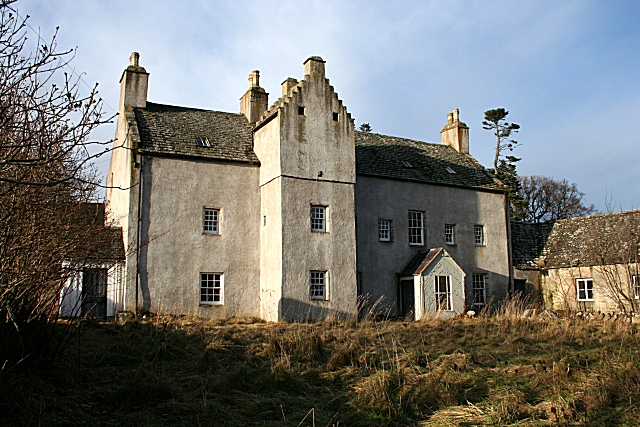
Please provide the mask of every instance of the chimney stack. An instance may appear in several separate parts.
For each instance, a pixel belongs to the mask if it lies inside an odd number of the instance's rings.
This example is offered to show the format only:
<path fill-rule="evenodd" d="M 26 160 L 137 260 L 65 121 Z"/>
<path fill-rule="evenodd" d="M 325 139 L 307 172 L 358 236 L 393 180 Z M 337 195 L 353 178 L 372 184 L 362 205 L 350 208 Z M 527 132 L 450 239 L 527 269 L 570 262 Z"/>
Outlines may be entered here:
<path fill-rule="evenodd" d="M 305 75 L 311 76 L 312 78 L 323 79 L 325 78 L 325 61 L 321 57 L 317 56 L 313 56 L 309 58 L 304 62 L 305 70 Z"/>
<path fill-rule="evenodd" d="M 148 79 L 149 73 L 146 72 L 145 68 L 139 65 L 139 60 L 140 54 L 137 52 L 133 52 L 130 57 L 130 65 L 124 71 L 120 80 L 121 90 L 119 110 L 123 111 L 134 108 L 146 108 L 148 85 Z"/>
<path fill-rule="evenodd" d="M 281 85 L 282 87 L 282 96 L 286 96 L 292 88 L 298 84 L 298 81 L 295 79 L 290 77 L 283 81 Z"/>
<path fill-rule="evenodd" d="M 467 125 L 459 120 L 459 109 L 455 108 L 452 113 L 448 113 L 448 122 L 441 132 L 441 143 L 452 146 L 457 151 L 464 154 L 469 154 L 469 129 Z"/>
<path fill-rule="evenodd" d="M 258 70 L 254 70 L 249 76 L 249 88 L 245 94 L 240 99 L 240 105 L 241 113 L 245 115 L 250 123 L 256 123 L 262 115 L 268 108 L 268 94 L 264 89 L 259 86 L 259 80 L 260 74 Z"/>

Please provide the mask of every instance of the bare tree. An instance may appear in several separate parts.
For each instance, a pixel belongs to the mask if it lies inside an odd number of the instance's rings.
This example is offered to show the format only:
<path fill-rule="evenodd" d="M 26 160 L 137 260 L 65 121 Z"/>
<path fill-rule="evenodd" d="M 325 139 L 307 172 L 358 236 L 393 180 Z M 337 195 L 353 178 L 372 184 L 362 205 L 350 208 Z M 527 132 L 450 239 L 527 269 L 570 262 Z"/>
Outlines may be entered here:
<path fill-rule="evenodd" d="M 497 108 L 499 109 L 487 110 L 484 114 L 483 129 L 493 131 L 496 138 L 496 144 L 495 155 L 493 164 L 494 168 L 494 173 L 498 173 L 499 159 L 501 155 L 505 150 L 511 151 L 520 144 L 515 140 L 510 138 L 512 133 L 517 133 L 520 128 L 518 124 L 506 122 L 506 117 L 510 113 L 503 108 Z"/>
<path fill-rule="evenodd" d="M 584 193 L 580 192 L 575 183 L 570 183 L 565 179 L 558 181 L 549 177 L 535 176 L 519 177 L 521 185 L 520 192 L 526 203 L 524 219 L 525 221 L 537 223 L 588 215 L 590 215 L 596 212 L 594 205 L 586 206 L 583 203 Z"/>
<path fill-rule="evenodd" d="M 29 29 L 26 19 L 20 18 L 12 7 L 13 1 L 0 1 L 0 343 L 0 378 L 4 368 L 26 358 L 36 362 L 49 361 L 60 345 L 59 337 L 54 331 L 63 276 L 62 261 L 88 242 L 98 242 L 99 238 L 91 233 L 96 224 L 84 215 L 85 203 L 95 199 L 99 181 L 92 163 L 93 159 L 109 151 L 107 144 L 88 141 L 90 132 L 105 121 L 101 101 L 95 86 L 85 94 L 81 93 L 82 79 L 66 71 L 73 56 L 72 50 L 58 51 L 55 32 L 47 44 L 37 35 L 33 41 L 27 38 Z"/>

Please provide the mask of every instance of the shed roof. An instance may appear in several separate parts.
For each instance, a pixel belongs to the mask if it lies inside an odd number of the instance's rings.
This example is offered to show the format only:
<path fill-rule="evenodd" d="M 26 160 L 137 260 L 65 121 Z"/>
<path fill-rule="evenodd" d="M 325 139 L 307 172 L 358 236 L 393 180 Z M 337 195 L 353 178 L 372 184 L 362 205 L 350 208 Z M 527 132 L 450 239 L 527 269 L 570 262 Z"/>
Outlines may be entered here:
<path fill-rule="evenodd" d="M 71 259 L 86 261 L 119 261 L 125 259 L 125 252 L 123 239 L 122 228 L 106 226 L 104 222 L 105 216 L 105 207 L 104 203 L 86 203 L 79 206 L 73 232 L 69 233 L 73 240 L 69 243 L 69 252 L 67 256 Z"/>
<path fill-rule="evenodd" d="M 544 265 L 548 268 L 556 268 L 618 264 L 637 262 L 640 258 L 640 210 L 628 211 L 593 215 L 561 220 L 554 223 L 538 224 L 524 224 L 512 223 L 512 235 L 514 259 L 514 266 L 523 269 L 535 269 L 540 259 L 544 259 Z M 517 258 L 515 254 L 526 254 Z"/>

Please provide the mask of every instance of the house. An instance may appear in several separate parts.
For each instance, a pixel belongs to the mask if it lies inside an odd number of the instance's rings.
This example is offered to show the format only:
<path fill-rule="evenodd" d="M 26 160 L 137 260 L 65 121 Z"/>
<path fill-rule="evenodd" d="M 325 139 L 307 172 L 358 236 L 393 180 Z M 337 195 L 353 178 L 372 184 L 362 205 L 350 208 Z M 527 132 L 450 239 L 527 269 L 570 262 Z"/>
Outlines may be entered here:
<path fill-rule="evenodd" d="M 63 280 L 60 298 L 60 316 L 65 317 L 88 317 L 104 320 L 112 318 L 119 312 L 124 310 L 124 277 L 125 255 L 121 228 L 105 226 L 105 207 L 103 203 L 89 203 L 79 207 L 75 226 L 81 228 L 81 232 L 75 233 L 86 237 L 74 245 L 74 250 L 68 254 L 62 264 Z"/>
<path fill-rule="evenodd" d="M 514 276 L 517 288 L 538 298 L 547 309 L 595 312 L 617 312 L 637 311 L 640 294 L 639 266 L 638 261 L 640 253 L 640 211 L 636 210 L 580 217 L 539 224 L 531 224 L 515 222 L 511 224 L 513 247 Z"/>
<path fill-rule="evenodd" d="M 287 78 L 282 84 L 282 95 L 269 107 L 267 92 L 259 86 L 259 71 L 249 74 L 249 88 L 240 100 L 240 113 L 228 113 L 147 102 L 148 72 L 139 65 L 139 54 L 133 53 L 121 79 L 121 95 L 115 145 L 108 174 L 106 198 L 110 223 L 121 226 L 126 249 L 125 308 L 129 310 L 192 314 L 207 317 L 254 316 L 273 321 L 305 317 L 348 316 L 357 313 L 360 298 L 385 308 L 392 315 L 454 315 L 468 307 L 506 296 L 510 287 L 507 202 L 505 188 L 469 154 L 469 133 L 456 108 L 441 133 L 441 145 L 357 131 L 349 112 L 325 76 L 325 60 L 312 56 L 304 62 L 304 79 Z M 436 250 L 423 270 L 409 268 L 419 258 Z"/>

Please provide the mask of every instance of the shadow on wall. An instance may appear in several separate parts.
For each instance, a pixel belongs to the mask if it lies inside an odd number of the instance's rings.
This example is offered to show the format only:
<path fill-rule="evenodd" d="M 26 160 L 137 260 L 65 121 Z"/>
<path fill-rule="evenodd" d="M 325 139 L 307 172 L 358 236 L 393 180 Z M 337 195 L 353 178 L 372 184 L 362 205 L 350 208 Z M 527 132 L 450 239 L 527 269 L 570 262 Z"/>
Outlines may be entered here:
<path fill-rule="evenodd" d="M 327 319 L 346 318 L 358 316 L 356 312 L 351 313 L 322 306 L 329 303 L 329 301 L 319 301 L 316 303 L 311 303 L 306 301 L 302 301 L 289 298 L 282 298 L 279 304 L 279 311 L 282 315 L 282 319 L 289 321 L 309 321 L 321 319 L 325 320 Z"/>

